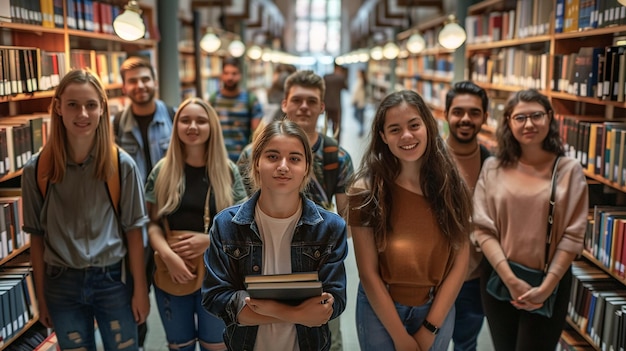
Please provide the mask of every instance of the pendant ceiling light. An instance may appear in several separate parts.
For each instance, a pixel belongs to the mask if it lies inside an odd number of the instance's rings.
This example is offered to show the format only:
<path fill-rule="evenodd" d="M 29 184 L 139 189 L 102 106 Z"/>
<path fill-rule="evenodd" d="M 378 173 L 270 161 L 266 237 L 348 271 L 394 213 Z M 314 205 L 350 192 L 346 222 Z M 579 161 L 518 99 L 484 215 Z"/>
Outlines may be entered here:
<path fill-rule="evenodd" d="M 419 53 L 425 49 L 426 43 L 425 45 L 425 40 L 422 35 L 418 32 L 416 31 L 411 35 L 407 41 L 406 46 L 407 50 L 411 53 L 415 54 Z"/>
<path fill-rule="evenodd" d="M 465 42 L 466 38 L 466 33 L 464 29 L 457 23 L 454 15 L 450 15 L 443 28 L 439 33 L 438 38 L 439 43 L 445 48 L 453 50 L 458 48 Z"/>
<path fill-rule="evenodd" d="M 213 53 L 217 51 L 221 46 L 221 42 L 220 38 L 216 35 L 211 27 L 209 27 L 206 33 L 203 37 L 200 42 L 200 46 L 205 52 L 209 53 Z"/>
<path fill-rule="evenodd" d="M 146 30 L 142 16 L 141 18 L 142 11 L 139 6 L 137 1 L 132 0 L 124 7 L 125 11 L 116 17 L 113 23 L 113 27 L 116 34 L 122 39 L 128 41 L 134 41 L 142 38 L 145 36 Z"/>

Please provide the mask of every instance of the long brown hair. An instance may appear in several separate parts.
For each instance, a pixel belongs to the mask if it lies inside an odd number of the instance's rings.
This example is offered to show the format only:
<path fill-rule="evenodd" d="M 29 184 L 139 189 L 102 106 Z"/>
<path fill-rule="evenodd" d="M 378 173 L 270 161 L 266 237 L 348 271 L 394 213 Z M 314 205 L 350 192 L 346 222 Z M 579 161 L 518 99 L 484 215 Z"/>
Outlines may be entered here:
<path fill-rule="evenodd" d="M 405 103 L 416 108 L 427 130 L 428 140 L 419 174 L 422 191 L 438 221 L 441 231 L 455 248 L 459 248 L 467 240 L 471 227 L 472 202 L 471 193 L 447 149 L 445 142 L 439 134 L 438 125 L 430 110 L 420 95 L 407 89 L 388 94 L 380 104 L 373 122 L 370 143 L 364 155 L 360 169 L 356 172 L 353 184 L 348 192 L 348 196 L 365 196 L 363 208 L 371 209 L 372 224 L 378 249 L 383 250 L 386 245 L 386 233 L 392 229 L 390 221 L 392 208 L 391 187 L 400 173 L 401 166 L 399 161 L 382 139 L 387 110 Z M 353 185 L 360 180 L 370 188 L 364 193 L 357 193 Z"/>
<path fill-rule="evenodd" d="M 68 138 L 66 129 L 62 120 L 62 116 L 58 114 L 57 109 L 61 102 L 61 96 L 69 84 L 89 84 L 93 86 L 98 94 L 102 111 L 95 134 L 94 149 L 95 172 L 94 176 L 99 180 L 106 181 L 109 175 L 114 171 L 114 167 L 111 157 L 111 148 L 114 144 L 113 137 L 111 131 L 107 96 L 103 86 L 99 78 L 89 70 L 81 69 L 75 69 L 65 75 L 56 89 L 51 104 L 51 123 L 49 140 L 44 147 L 50 149 L 53 160 L 51 169 L 49 174 L 43 175 L 53 183 L 58 183 L 63 180 L 66 168 Z"/>

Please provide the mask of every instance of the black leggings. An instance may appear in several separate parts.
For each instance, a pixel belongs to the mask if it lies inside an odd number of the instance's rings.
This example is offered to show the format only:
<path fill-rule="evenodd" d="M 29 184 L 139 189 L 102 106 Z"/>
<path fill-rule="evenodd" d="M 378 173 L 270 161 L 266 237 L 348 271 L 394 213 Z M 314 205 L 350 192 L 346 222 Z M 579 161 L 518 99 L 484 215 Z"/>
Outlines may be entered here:
<path fill-rule="evenodd" d="M 481 277 L 481 296 L 485 314 L 487 319 L 493 343 L 496 351 L 554 351 L 564 327 L 570 295 L 572 276 L 571 270 L 568 270 L 560 282 L 557 292 L 557 297 L 552 318 L 548 318 L 513 307 L 509 302 L 499 301 L 486 292 L 486 282 L 492 270 L 491 266 L 487 264 Z"/>

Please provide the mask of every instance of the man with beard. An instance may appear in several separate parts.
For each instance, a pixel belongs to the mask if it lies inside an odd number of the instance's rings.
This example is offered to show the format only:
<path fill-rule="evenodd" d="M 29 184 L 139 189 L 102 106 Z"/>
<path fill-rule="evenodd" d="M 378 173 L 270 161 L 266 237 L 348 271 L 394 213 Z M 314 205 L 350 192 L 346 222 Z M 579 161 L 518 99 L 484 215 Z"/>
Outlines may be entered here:
<path fill-rule="evenodd" d="M 316 129 L 319 116 L 323 113 L 325 108 L 324 95 L 326 88 L 324 79 L 310 70 L 301 70 L 291 74 L 285 79 L 285 95 L 281 104 L 281 108 L 286 118 L 298 124 L 306 133 L 313 152 L 313 173 L 311 181 L 305 190 L 305 195 L 317 204 L 329 210 L 335 211 L 345 219 L 347 214 L 348 199 L 346 193 L 346 188 L 354 172 L 352 161 L 347 151 L 338 145 L 337 141 L 328 136 L 320 134 Z M 237 163 L 249 196 L 257 189 L 250 188 L 250 165 L 252 148 L 247 146 L 241 154 Z M 342 339 L 340 327 L 340 318 L 338 317 L 328 322 L 331 335 L 331 351 L 342 351 Z M 333 206 L 333 196 L 337 206 Z"/>
<path fill-rule="evenodd" d="M 230 159 L 234 162 L 236 162 L 244 147 L 249 143 L 252 133 L 257 127 L 263 116 L 263 110 L 261 105 L 252 93 L 239 88 L 239 84 L 242 74 L 239 60 L 235 58 L 224 58 L 222 65 L 221 79 L 222 85 L 221 89 L 210 97 L 209 102 L 219 115 L 223 135 L 226 148 Z"/>
<path fill-rule="evenodd" d="M 153 167 L 166 153 L 172 132 L 172 120 L 175 112 L 162 101 L 155 98 L 156 84 L 154 67 L 145 59 L 138 57 L 131 57 L 124 61 L 120 68 L 120 72 L 123 83 L 122 90 L 132 103 L 115 116 L 113 124 L 116 144 L 126 151 L 134 160 L 138 167 L 142 180 L 144 184 Z M 144 244 L 146 248 L 145 256 L 146 262 L 146 275 L 148 282 L 148 289 L 150 289 L 154 268 L 153 253 L 147 242 L 147 234 L 144 229 Z M 142 349 L 147 333 L 147 323 L 138 324 L 139 346 Z"/>
<path fill-rule="evenodd" d="M 473 192 L 484 160 L 490 156 L 489 151 L 482 145 L 478 144 L 477 135 L 481 129 L 481 125 L 486 122 L 488 115 L 488 98 L 484 89 L 469 81 L 463 81 L 455 84 L 446 95 L 445 110 L 445 116 L 448 122 L 450 131 L 447 141 L 450 150 L 465 181 Z M 470 265 L 467 278 L 460 291 L 455 302 L 456 315 L 453 335 L 454 351 L 461 351 L 476 350 L 477 338 L 484 320 L 484 315 L 481 302 L 479 282 L 483 256 L 477 248 L 473 248 L 470 257 Z"/>

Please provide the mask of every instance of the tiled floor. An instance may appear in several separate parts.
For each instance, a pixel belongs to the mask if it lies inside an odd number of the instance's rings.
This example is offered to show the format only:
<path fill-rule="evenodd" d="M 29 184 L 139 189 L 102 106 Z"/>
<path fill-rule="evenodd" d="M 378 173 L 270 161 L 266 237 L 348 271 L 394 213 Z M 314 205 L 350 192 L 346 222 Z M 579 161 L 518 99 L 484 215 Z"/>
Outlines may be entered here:
<path fill-rule="evenodd" d="M 341 327 L 343 335 L 343 343 L 345 351 L 357 351 L 359 349 L 356 331 L 355 310 L 355 303 L 356 291 L 358 283 L 358 274 L 351 239 L 349 239 L 350 251 L 345 263 L 348 277 L 348 303 L 345 311 L 341 317 Z M 359 167 L 362 154 L 368 142 L 368 134 L 361 138 L 358 137 L 358 127 L 356 121 L 352 117 L 352 113 L 348 93 L 344 92 L 343 98 L 345 107 L 342 129 L 342 146 L 350 153 L 354 163 L 355 168 Z M 167 349 L 164 333 L 161 323 L 156 304 L 151 293 L 151 312 L 148 321 L 149 330 L 146 343 L 144 347 L 145 351 L 166 351 Z M 491 341 L 488 329 L 485 322 L 478 341 L 478 351 L 493 351 L 493 347 Z M 367 110 L 368 123 L 373 116 L 374 110 Z M 450 345 L 449 350 L 454 348 Z"/>

